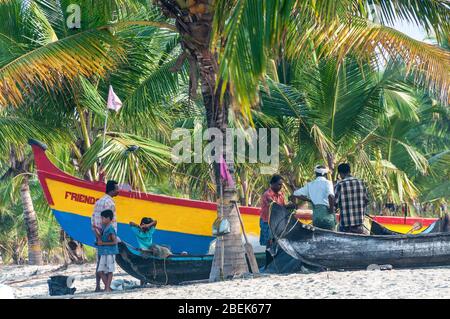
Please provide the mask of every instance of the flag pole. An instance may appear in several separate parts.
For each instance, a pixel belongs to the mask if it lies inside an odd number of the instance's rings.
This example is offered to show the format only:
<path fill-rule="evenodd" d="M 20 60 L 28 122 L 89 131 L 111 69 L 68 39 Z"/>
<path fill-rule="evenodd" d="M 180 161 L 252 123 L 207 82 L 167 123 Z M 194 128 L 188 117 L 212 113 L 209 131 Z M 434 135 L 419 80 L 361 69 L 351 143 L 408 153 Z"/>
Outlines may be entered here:
<path fill-rule="evenodd" d="M 103 135 L 102 148 L 101 150 L 102 152 L 105 146 L 106 131 L 107 129 L 108 113 L 109 113 L 107 108 L 106 113 L 106 118 L 105 116 L 104 130 Z"/>
<path fill-rule="evenodd" d="M 105 119 L 103 135 L 102 142 L 102 147 L 100 153 L 102 153 L 104 149 L 105 145 L 106 134 L 108 117 L 108 109 L 106 109 L 106 115 Z M 98 159 L 99 173 L 99 181 L 103 181 L 104 178 L 102 168 L 102 163 L 101 158 Z"/>
<path fill-rule="evenodd" d="M 111 109 L 115 111 L 116 112 L 118 112 L 122 106 L 122 103 L 119 98 L 114 92 L 112 85 L 109 85 L 108 99 L 107 102 L 106 115 L 105 119 L 103 135 L 102 148 L 100 152 L 100 153 L 104 151 L 106 139 L 107 124 L 109 112 L 108 110 Z M 102 179 L 101 161 L 99 158 L 100 175 L 100 179 Z"/>

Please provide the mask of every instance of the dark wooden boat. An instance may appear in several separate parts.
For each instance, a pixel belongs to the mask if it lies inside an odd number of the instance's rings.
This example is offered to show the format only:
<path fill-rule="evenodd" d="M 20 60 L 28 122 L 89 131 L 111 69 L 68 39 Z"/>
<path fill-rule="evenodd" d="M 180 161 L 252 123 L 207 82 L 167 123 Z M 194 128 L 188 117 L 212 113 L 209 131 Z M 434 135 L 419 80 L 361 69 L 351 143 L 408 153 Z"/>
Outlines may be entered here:
<path fill-rule="evenodd" d="M 450 232 L 413 235 L 366 235 L 342 233 L 320 229 L 310 225 L 305 225 L 300 222 L 289 212 L 284 208 L 275 203 L 271 205 L 269 223 L 273 234 L 281 248 L 290 255 L 306 264 L 331 269 L 363 269 L 372 264 L 389 264 L 396 268 L 408 268 L 450 265 Z"/>
<path fill-rule="evenodd" d="M 205 280 L 209 278 L 211 268 L 213 259 L 213 255 L 181 255 L 177 254 L 164 258 L 154 256 L 149 254 L 141 255 L 133 251 L 123 243 L 119 243 L 119 253 L 116 257 L 116 262 L 125 272 L 138 279 L 149 283 L 163 285 L 173 285 L 192 281 Z M 265 253 L 257 253 L 255 254 L 259 268 L 265 265 Z"/>

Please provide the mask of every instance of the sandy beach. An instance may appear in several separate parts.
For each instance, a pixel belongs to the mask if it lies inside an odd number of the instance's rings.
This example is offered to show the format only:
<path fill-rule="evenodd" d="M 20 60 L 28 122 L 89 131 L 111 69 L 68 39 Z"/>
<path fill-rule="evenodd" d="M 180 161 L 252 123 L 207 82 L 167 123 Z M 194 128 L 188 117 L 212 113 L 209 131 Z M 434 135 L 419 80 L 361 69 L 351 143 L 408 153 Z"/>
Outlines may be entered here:
<path fill-rule="evenodd" d="M 363 299 L 382 298 L 396 299 L 409 298 L 434 298 L 445 299 L 450 298 L 450 267 L 404 270 L 327 272 L 304 274 L 276 275 L 262 275 L 256 278 L 237 279 L 230 281 L 211 283 L 205 283 L 177 286 L 154 286 L 148 285 L 144 288 L 137 288 L 109 293 L 94 293 L 95 280 L 94 273 L 95 265 L 91 264 L 71 265 L 66 268 L 57 265 L 35 266 L 0 266 L 0 282 L 13 288 L 16 298 L 75 298 L 90 299 L 99 298 L 106 299 L 110 298 L 119 299 L 152 299 L 193 298 L 204 299 L 227 298 L 245 299 L 254 298 L 280 299 L 301 298 L 312 298 L 316 299 L 329 298 L 359 298 Z M 54 275 L 66 275 L 77 276 L 74 285 L 77 289 L 74 295 L 61 297 L 48 297 L 48 290 L 47 279 Z M 139 282 L 119 268 L 114 278 Z"/>

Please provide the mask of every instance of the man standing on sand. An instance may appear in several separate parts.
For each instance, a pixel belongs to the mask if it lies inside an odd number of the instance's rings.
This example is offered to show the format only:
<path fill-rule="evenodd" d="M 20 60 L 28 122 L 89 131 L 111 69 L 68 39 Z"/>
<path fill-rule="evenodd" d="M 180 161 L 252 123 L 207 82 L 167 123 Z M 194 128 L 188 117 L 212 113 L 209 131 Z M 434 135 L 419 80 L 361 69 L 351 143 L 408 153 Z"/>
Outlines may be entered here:
<path fill-rule="evenodd" d="M 357 233 L 362 234 L 366 233 L 364 226 L 364 218 L 369 200 L 368 192 L 364 184 L 364 182 L 352 176 L 351 173 L 349 164 L 344 163 L 338 166 L 338 172 L 341 179 L 335 186 L 335 204 L 340 211 L 340 216 L 339 231 L 349 233 Z"/>
<path fill-rule="evenodd" d="M 335 230 L 336 228 L 336 220 L 334 212 L 334 196 L 333 183 L 326 178 L 329 171 L 325 166 L 317 165 L 314 170 L 316 177 L 316 179 L 308 183 L 303 187 L 293 192 L 293 196 L 305 201 L 311 202 L 313 206 L 313 225 L 322 229 Z"/>
<path fill-rule="evenodd" d="M 113 197 L 117 196 L 119 192 L 118 183 L 115 181 L 111 180 L 107 182 L 106 187 L 105 195 L 96 202 L 94 207 L 94 211 L 91 220 L 92 230 L 94 234 L 96 239 L 96 243 L 101 241 L 102 229 L 102 221 L 101 212 L 106 210 L 110 210 L 113 212 L 113 216 L 112 225 L 117 234 L 117 223 L 115 201 L 114 203 Z M 95 291 L 97 292 L 101 291 L 100 284 L 101 276 L 98 271 L 99 261 L 100 259 L 97 252 L 96 280 L 96 286 Z"/>

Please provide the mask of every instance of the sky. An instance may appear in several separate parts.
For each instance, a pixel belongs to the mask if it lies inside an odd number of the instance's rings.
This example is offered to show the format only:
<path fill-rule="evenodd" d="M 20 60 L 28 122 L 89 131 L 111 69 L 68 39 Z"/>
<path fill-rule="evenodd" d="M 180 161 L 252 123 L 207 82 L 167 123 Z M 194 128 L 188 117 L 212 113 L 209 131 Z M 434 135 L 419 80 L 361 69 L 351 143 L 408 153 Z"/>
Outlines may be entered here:
<path fill-rule="evenodd" d="M 427 37 L 426 31 L 422 28 L 412 23 L 406 22 L 408 21 L 401 20 L 394 24 L 393 27 L 398 30 L 415 39 L 420 41 L 425 41 L 423 40 Z M 427 40 L 424 42 L 429 42 L 431 41 Z"/>

